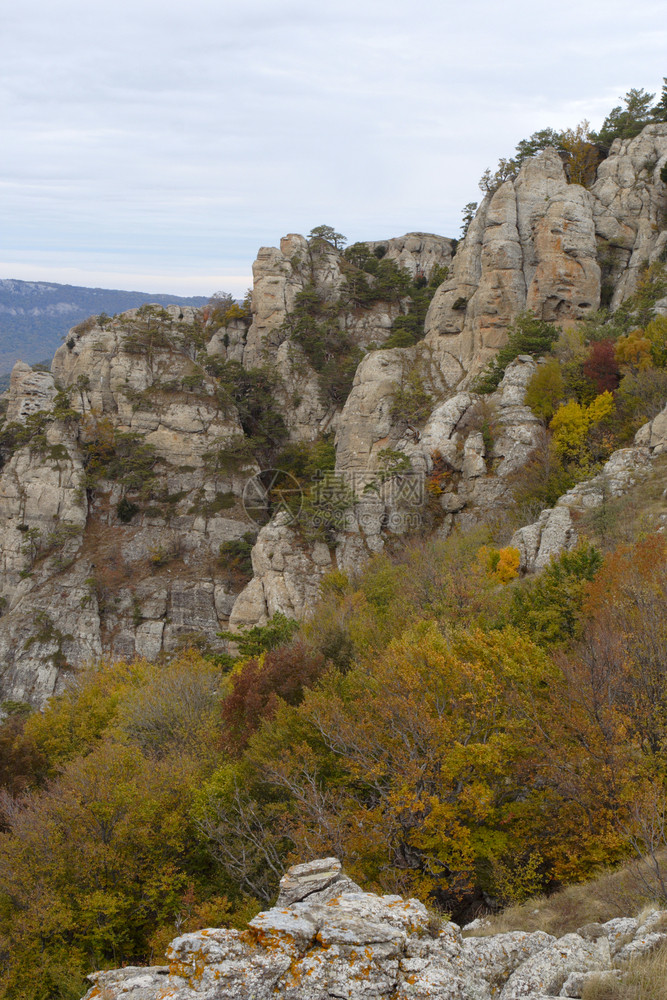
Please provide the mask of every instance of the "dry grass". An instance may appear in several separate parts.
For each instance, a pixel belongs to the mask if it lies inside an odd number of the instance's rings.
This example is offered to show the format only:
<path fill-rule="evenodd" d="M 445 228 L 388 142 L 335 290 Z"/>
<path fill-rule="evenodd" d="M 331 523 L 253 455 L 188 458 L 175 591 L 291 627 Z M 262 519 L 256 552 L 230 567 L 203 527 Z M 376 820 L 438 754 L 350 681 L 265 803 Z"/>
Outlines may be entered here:
<path fill-rule="evenodd" d="M 619 978 L 602 973 L 588 980 L 582 992 L 582 1000 L 667 1000 L 667 946 L 662 946 L 650 954 L 632 962 Z"/>
<path fill-rule="evenodd" d="M 642 536 L 656 531 L 664 521 L 660 520 L 667 514 L 667 454 L 659 456 L 653 461 L 649 475 L 622 497 L 608 499 L 603 505 L 588 512 L 580 518 L 579 531 L 605 552 L 621 544 L 635 543 Z"/>
<path fill-rule="evenodd" d="M 474 936 L 485 936 L 516 930 L 543 930 L 557 937 L 576 930 L 588 923 L 602 923 L 615 917 L 637 915 L 645 918 L 656 904 L 646 878 L 646 868 L 637 862 L 584 884 L 569 886 L 550 897 L 536 897 L 519 906 L 511 907 L 488 919 L 484 928 L 470 933 Z M 618 975 L 602 973 L 590 977 L 586 982 L 581 1000 L 667 1000 L 667 943 L 651 953 L 635 959 Z M 667 914 L 651 926 L 651 932 L 667 930 Z M 667 851 L 659 860 L 667 865 Z"/>
<path fill-rule="evenodd" d="M 619 977 L 609 973 L 600 973 L 592 977 L 586 982 L 582 992 L 582 1000 L 620 1000 L 628 995 L 626 991 L 628 987 L 620 981 Z"/>
<path fill-rule="evenodd" d="M 648 883 L 646 867 L 634 862 L 619 870 L 605 874 L 587 883 L 571 885 L 548 897 L 535 897 L 522 904 L 508 908 L 496 915 L 489 917 L 484 927 L 471 933 L 475 936 L 484 936 L 516 930 L 542 930 L 557 937 L 573 931 L 586 924 L 595 922 L 603 923 L 616 917 L 635 915 L 658 898 Z M 667 865 L 667 851 L 661 860 Z"/>

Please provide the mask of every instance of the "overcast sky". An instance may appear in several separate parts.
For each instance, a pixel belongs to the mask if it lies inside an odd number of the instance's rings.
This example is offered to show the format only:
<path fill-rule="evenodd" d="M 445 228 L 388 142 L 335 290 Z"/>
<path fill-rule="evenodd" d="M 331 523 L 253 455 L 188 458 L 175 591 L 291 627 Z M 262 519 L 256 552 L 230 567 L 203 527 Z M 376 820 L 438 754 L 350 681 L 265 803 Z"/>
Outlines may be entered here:
<path fill-rule="evenodd" d="M 476 183 L 485 168 L 512 152 L 516 142 L 542 126 L 567 127 L 587 117 L 595 127 L 631 86 L 659 92 L 667 67 L 667 23 L 664 0 L 566 0 L 543 6 L 532 0 L 463 0 L 331 0 L 176 0 L 24 0 L 4 7 L 2 21 L 0 180 L 0 276 L 201 295 L 224 289 L 241 296 L 250 283 L 251 265 L 259 245 L 277 245 L 281 235 L 331 224 L 351 240 L 386 238 L 415 230 L 458 236 L 464 203 L 480 198 Z"/>

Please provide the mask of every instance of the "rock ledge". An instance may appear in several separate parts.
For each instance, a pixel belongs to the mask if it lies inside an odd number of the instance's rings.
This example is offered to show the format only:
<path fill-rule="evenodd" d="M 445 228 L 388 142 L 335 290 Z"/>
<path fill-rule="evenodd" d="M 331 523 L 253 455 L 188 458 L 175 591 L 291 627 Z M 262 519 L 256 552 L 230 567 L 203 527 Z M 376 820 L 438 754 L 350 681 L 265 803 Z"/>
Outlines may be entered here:
<path fill-rule="evenodd" d="M 558 939 L 542 931 L 506 933 L 483 937 L 462 937 L 459 926 L 438 921 L 418 900 L 364 892 L 346 877 L 337 858 L 324 858 L 291 868 L 282 879 L 277 906 L 256 916 L 245 931 L 210 928 L 176 937 L 167 950 L 168 966 L 132 967 L 90 975 L 93 985 L 83 1000 L 274 1000 L 278 997 L 288 1000 L 361 1000 L 369 997 L 378 1000 L 492 1000 L 546 1000 L 550 997 L 580 997 L 590 975 L 620 976 L 627 962 L 666 942 L 667 911 L 654 910 L 640 919 L 622 918 L 583 927 Z"/>

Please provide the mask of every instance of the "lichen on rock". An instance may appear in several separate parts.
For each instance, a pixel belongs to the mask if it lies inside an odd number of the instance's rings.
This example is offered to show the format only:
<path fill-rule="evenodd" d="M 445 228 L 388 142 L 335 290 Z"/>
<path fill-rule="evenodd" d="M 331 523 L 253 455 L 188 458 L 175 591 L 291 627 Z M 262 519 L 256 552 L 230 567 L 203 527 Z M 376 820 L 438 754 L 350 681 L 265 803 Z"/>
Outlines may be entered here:
<path fill-rule="evenodd" d="M 276 906 L 257 915 L 244 931 L 209 928 L 177 937 L 166 950 L 170 965 L 95 973 L 88 977 L 94 984 L 83 1000 L 103 997 L 107 1000 L 195 1000 L 202 995 L 217 1000 L 328 1000 L 332 997 L 416 1000 L 438 997 L 444 1000 L 546 1000 L 550 996 L 579 997 L 587 977 L 593 973 L 620 974 L 633 955 L 647 953 L 667 940 L 667 933 L 657 929 L 667 912 L 653 911 L 642 920 L 626 920 L 622 929 L 624 944 L 619 951 L 619 919 L 598 925 L 594 934 L 586 927 L 557 939 L 543 931 L 502 933 L 488 936 L 463 936 L 457 924 L 434 921 L 422 902 L 393 895 L 380 896 L 364 891 L 345 876 L 336 858 L 323 858 L 293 867 L 283 876 Z"/>

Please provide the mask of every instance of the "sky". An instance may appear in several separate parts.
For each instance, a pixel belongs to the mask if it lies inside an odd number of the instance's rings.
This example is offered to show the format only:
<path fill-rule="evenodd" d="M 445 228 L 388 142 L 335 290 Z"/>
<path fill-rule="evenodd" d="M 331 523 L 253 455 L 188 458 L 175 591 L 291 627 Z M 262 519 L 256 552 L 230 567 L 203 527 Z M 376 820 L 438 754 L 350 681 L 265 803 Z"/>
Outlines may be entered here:
<path fill-rule="evenodd" d="M 667 69 L 667 22 L 663 0 L 563 0 L 556 6 L 525 0 L 464 0 L 335 0 L 324 5 L 308 0 L 22 0 L 21 5 L 5 1 L 2 16 L 3 55 L 0 65 L 0 276 L 198 296 L 225 290 L 241 297 L 251 282 L 251 265 L 260 246 L 277 246 L 282 235 L 329 224 L 353 242 L 421 231 L 458 236 L 463 205 L 479 199 L 478 178 L 537 128 L 574 126 L 586 117 L 595 128 L 631 86 L 659 92 Z"/>

